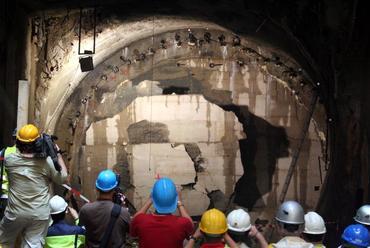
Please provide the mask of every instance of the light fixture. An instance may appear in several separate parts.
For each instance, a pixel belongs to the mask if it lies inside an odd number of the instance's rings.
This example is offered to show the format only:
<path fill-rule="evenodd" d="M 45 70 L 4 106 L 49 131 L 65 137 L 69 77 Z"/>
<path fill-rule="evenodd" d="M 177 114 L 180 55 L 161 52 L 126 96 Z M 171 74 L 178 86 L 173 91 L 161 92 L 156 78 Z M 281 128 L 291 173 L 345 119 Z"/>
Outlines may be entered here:
<path fill-rule="evenodd" d="M 163 38 L 160 42 L 160 48 L 162 49 L 166 49 L 167 48 L 166 43 L 166 42 Z"/>
<path fill-rule="evenodd" d="M 148 48 L 148 50 L 147 55 L 150 56 L 155 54 L 155 52 L 154 48 L 150 48 L 152 47 Z"/>
<path fill-rule="evenodd" d="M 125 63 L 123 64 L 127 64 L 130 65 L 132 63 L 130 59 L 127 59 L 123 56 L 118 57 L 121 58 L 119 59 Z"/>
<path fill-rule="evenodd" d="M 224 35 L 222 33 L 218 38 L 218 40 L 220 44 L 220 46 L 226 46 L 226 42 L 225 39 L 226 39 Z"/>
<path fill-rule="evenodd" d="M 188 29 L 188 44 L 192 46 L 196 45 L 197 43 L 197 39 L 191 31 L 192 30 Z"/>
<path fill-rule="evenodd" d="M 96 34 L 96 8 L 94 8 L 93 15 L 93 46 L 92 50 L 84 50 L 84 52 L 81 52 L 81 46 L 82 26 L 82 22 L 83 10 L 81 7 L 80 10 L 79 23 L 78 36 L 78 40 L 79 38 L 78 45 L 78 55 L 84 55 L 79 57 L 79 60 L 81 71 L 84 72 L 90 71 L 94 69 L 93 60 L 92 54 L 95 54 Z"/>
<path fill-rule="evenodd" d="M 211 41 L 211 34 L 209 32 L 205 32 L 204 34 L 204 38 L 205 42 L 210 43 Z"/>
<path fill-rule="evenodd" d="M 79 60 L 81 71 L 84 72 L 90 71 L 94 69 L 93 60 L 92 56 L 87 54 L 92 54 L 92 51 L 85 50 L 84 52 L 85 56 L 83 56 L 79 57 Z"/>
<path fill-rule="evenodd" d="M 240 46 L 241 44 L 241 40 L 239 36 L 234 36 L 232 42 L 233 46 Z"/>
<path fill-rule="evenodd" d="M 178 47 L 181 47 L 182 43 L 181 41 L 181 37 L 177 32 L 175 35 L 175 42 Z"/>

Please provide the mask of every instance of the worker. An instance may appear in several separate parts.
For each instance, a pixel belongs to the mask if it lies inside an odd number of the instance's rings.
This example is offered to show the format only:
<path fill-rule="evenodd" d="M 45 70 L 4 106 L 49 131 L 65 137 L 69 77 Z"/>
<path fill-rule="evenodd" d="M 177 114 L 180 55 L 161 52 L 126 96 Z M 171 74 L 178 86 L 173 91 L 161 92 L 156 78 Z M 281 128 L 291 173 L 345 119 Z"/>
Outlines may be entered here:
<path fill-rule="evenodd" d="M 13 132 L 12 136 L 13 142 L 13 146 L 5 148 L 0 151 L 0 181 L 1 179 L 0 188 L 0 219 L 2 219 L 8 199 L 8 195 L 9 185 L 7 173 L 5 167 L 6 166 L 3 166 L 4 161 L 4 157 L 16 152 L 15 139 L 16 141 L 16 134 L 17 130 L 15 129 Z"/>
<path fill-rule="evenodd" d="M 49 204 L 51 217 L 53 221 L 52 225 L 48 229 L 46 240 L 45 248 L 58 248 L 62 247 L 67 248 L 79 248 L 84 246 L 85 240 L 85 229 L 80 226 L 76 225 L 70 225 L 65 222 L 66 213 L 69 213 L 74 220 L 77 225 L 78 223 L 78 214 L 76 210 L 68 206 L 67 202 L 61 197 L 55 194 L 50 200 Z"/>
<path fill-rule="evenodd" d="M 41 158 L 37 156 L 38 146 L 36 142 L 39 138 L 40 134 L 37 127 L 31 124 L 27 124 L 20 129 L 17 133 L 16 140 L 16 152 L 5 156 L 4 164 L 8 174 L 9 180 L 9 197 L 4 216 L 0 224 L 0 244 L 13 247 L 17 236 L 21 235 L 21 247 L 30 247 L 34 248 L 43 247 L 49 223 L 50 213 L 49 205 L 50 193 L 50 184 L 53 182 L 59 184 L 64 183 L 67 178 L 67 170 L 62 157 L 58 146 L 56 144 L 57 154 L 57 159 L 61 167 L 60 171 L 56 170 L 52 160 L 49 156 Z"/>
<path fill-rule="evenodd" d="M 124 247 L 126 239 L 126 234 L 129 230 L 130 219 L 130 215 L 127 209 L 113 202 L 116 187 L 118 187 L 118 176 L 111 170 L 103 170 L 98 175 L 95 184 L 98 195 L 97 200 L 94 202 L 85 204 L 80 211 L 80 224 L 86 228 L 86 247 L 104 247 L 119 248 Z"/>
<path fill-rule="evenodd" d="M 325 224 L 323 219 L 320 215 L 315 212 L 307 212 L 309 213 L 305 214 L 304 219 L 305 223 L 304 228 L 302 235 L 304 240 L 313 244 L 315 248 L 325 248 L 324 244 L 323 246 L 323 241 L 326 230 Z"/>
<path fill-rule="evenodd" d="M 363 225 L 359 224 L 352 224 L 354 225 L 349 225 L 344 231 L 341 237 L 342 241 L 342 245 L 338 248 L 343 248 L 347 247 L 354 248 L 360 248 L 369 247 L 370 243 L 370 236 L 368 231 Z"/>
<path fill-rule="evenodd" d="M 227 228 L 226 218 L 223 212 L 217 209 L 213 208 L 213 209 L 207 211 L 203 213 L 200 224 L 194 235 L 189 237 L 189 241 L 184 248 L 190 248 L 194 247 L 195 243 L 201 238 L 203 238 L 200 248 L 224 248 L 226 244 L 231 248 L 237 248 L 238 246 L 227 233 L 228 227 Z"/>
<path fill-rule="evenodd" d="M 144 248 L 165 247 L 178 248 L 183 247 L 183 241 L 190 236 L 193 230 L 193 225 L 191 217 L 188 214 L 182 202 L 180 191 L 178 192 L 174 183 L 170 178 L 165 178 L 165 177 L 156 181 L 153 187 L 151 196 L 139 211 L 135 214 L 131 226 L 130 231 L 131 237 L 139 237 L 139 247 Z M 155 210 L 154 214 L 146 214 L 153 203 Z M 178 209 L 180 216 L 172 215 Z"/>
<path fill-rule="evenodd" d="M 251 225 L 250 218 L 248 213 L 242 209 L 237 209 L 229 213 L 227 217 L 228 227 L 228 233 L 233 240 L 237 243 L 238 247 L 243 248 L 248 248 L 247 243 L 250 243 L 250 238 L 252 238 L 258 243 L 259 247 L 263 248 L 267 248 L 268 244 L 263 236 L 254 225 Z"/>
<path fill-rule="evenodd" d="M 364 225 L 370 232 L 370 205 L 363 205 L 357 210 L 356 215 L 354 218 L 354 220 L 358 223 Z"/>
<path fill-rule="evenodd" d="M 313 244 L 309 243 L 299 237 L 302 232 L 304 221 L 304 211 L 302 207 L 298 202 L 294 201 L 287 201 L 282 203 L 279 208 L 275 217 L 278 234 L 283 238 L 275 244 L 270 244 L 269 247 L 280 248 L 314 248 Z"/>

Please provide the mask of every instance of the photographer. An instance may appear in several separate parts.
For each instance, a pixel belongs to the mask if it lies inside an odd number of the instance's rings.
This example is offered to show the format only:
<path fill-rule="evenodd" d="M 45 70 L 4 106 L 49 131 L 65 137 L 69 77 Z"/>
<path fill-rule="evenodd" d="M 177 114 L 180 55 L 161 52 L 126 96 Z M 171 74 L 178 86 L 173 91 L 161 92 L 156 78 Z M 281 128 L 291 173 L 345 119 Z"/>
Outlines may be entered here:
<path fill-rule="evenodd" d="M 126 239 L 126 234 L 129 230 L 130 216 L 126 208 L 124 208 L 120 205 L 113 203 L 114 196 L 116 191 L 115 190 L 118 186 L 118 177 L 112 170 L 105 170 L 100 172 L 96 180 L 96 187 L 98 194 L 97 201 L 85 204 L 80 211 L 80 222 L 86 229 L 86 247 L 91 247 L 95 248 L 104 247 L 118 248 L 123 247 Z"/>
<path fill-rule="evenodd" d="M 0 224 L 0 244 L 3 245 L 13 247 L 17 237 L 20 233 L 22 243 L 21 247 L 42 247 L 44 243 L 44 238 L 46 234 L 48 227 L 50 215 L 49 203 L 50 195 L 50 187 L 51 181 L 61 185 L 67 179 L 67 170 L 63 160 L 61 154 L 57 153 L 57 160 L 60 167 L 60 171 L 56 170 L 55 165 L 49 156 L 39 157 L 38 152 L 39 148 L 36 142 L 40 141 L 40 135 L 38 129 L 33 124 L 29 124 L 22 127 L 18 132 L 16 138 L 16 152 L 5 156 L 4 160 L 4 164 L 7 171 L 10 184 L 9 189 L 8 204 L 5 210 L 5 214 Z M 59 151 L 58 146 L 54 145 L 57 152 Z"/>

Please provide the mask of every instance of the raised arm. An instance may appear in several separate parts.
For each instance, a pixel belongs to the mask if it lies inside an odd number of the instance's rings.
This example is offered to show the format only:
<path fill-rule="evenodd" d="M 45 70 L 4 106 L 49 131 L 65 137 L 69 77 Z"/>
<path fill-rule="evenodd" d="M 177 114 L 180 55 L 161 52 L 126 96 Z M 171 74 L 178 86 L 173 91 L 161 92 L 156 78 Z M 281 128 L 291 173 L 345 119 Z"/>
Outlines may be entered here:
<path fill-rule="evenodd" d="M 133 217 L 134 219 L 137 215 L 142 214 L 144 213 L 145 214 L 151 206 L 152 204 L 152 200 L 150 196 L 139 211 L 137 211 Z"/>
<path fill-rule="evenodd" d="M 182 202 L 182 198 L 181 191 L 178 187 L 177 189 L 178 197 L 178 201 L 177 206 L 180 216 L 181 216 L 188 219 L 193 223 L 193 221 L 189 214 L 188 215 L 187 211 Z"/>
<path fill-rule="evenodd" d="M 260 233 L 256 227 L 252 225 L 252 226 L 249 233 L 249 237 L 254 238 L 259 245 L 259 247 L 264 248 L 268 248 L 268 244 L 261 232 Z"/>

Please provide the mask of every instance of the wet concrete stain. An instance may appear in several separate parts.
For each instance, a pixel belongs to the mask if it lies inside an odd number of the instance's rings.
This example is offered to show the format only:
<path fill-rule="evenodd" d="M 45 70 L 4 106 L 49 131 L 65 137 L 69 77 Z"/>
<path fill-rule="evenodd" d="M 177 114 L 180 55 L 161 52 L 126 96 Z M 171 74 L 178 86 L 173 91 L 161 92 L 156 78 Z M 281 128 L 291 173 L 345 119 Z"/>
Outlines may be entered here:
<path fill-rule="evenodd" d="M 169 141 L 169 131 L 166 125 L 162 123 L 153 123 L 146 120 L 144 120 L 130 125 L 127 130 L 130 144 L 134 144 L 157 143 L 168 143 Z"/>

